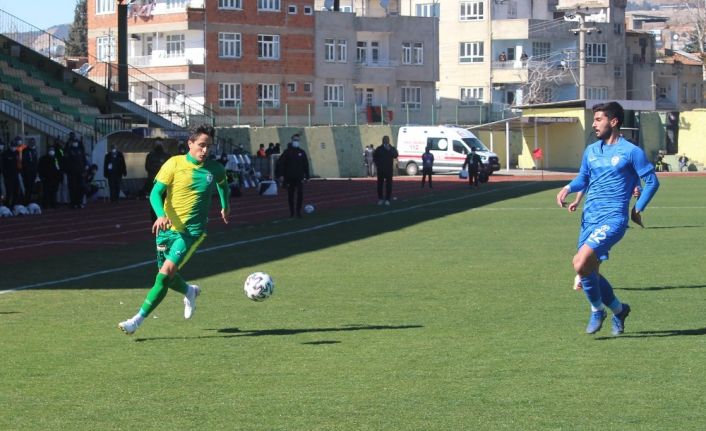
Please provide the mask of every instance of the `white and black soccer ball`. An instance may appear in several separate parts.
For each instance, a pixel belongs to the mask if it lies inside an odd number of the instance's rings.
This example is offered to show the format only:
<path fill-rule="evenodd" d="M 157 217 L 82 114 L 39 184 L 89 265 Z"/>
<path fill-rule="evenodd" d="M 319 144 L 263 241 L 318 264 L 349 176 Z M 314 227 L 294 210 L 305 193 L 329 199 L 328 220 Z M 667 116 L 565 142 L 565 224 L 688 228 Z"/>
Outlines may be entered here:
<path fill-rule="evenodd" d="M 2 218 L 13 217 L 14 215 L 13 213 L 8 207 L 4 206 L 0 206 L 0 217 Z"/>
<path fill-rule="evenodd" d="M 42 211 L 40 206 L 36 203 L 29 203 L 31 204 L 27 205 L 27 209 L 30 215 L 38 215 L 42 214 Z"/>
<path fill-rule="evenodd" d="M 306 214 L 310 214 L 314 212 L 315 210 L 315 206 L 311 204 L 306 204 L 303 209 Z"/>
<path fill-rule="evenodd" d="M 29 215 L 29 211 L 27 209 L 24 205 L 18 205 L 20 204 L 13 206 L 13 214 L 16 216 L 20 216 Z"/>
<path fill-rule="evenodd" d="M 244 291 L 246 296 L 253 301 L 263 301 L 270 297 L 274 292 L 275 282 L 269 274 L 262 272 L 254 272 L 248 276 L 244 284 Z"/>

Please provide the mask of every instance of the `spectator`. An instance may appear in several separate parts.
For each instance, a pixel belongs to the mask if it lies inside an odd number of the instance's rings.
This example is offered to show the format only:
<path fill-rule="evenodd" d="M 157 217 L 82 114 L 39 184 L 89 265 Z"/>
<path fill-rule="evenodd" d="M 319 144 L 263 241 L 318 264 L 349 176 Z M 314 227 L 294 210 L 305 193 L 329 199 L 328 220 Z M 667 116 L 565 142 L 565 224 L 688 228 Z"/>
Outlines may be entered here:
<path fill-rule="evenodd" d="M 85 192 L 84 177 L 87 163 L 86 162 L 85 150 L 81 144 L 75 136 L 73 132 L 71 132 L 68 139 L 65 151 L 63 169 L 67 176 L 69 192 L 69 202 L 70 208 L 75 209 L 83 208 L 83 197 Z"/>
<path fill-rule="evenodd" d="M 479 186 L 479 177 L 480 171 L 483 166 L 481 158 L 476 153 L 475 147 L 471 147 L 471 152 L 467 156 L 462 167 L 462 171 L 468 167 L 468 177 L 469 185 L 478 188 Z"/>
<path fill-rule="evenodd" d="M 188 151 L 188 149 L 187 145 L 182 142 L 180 142 L 177 147 L 177 151 L 178 155 L 185 155 Z"/>
<path fill-rule="evenodd" d="M 680 156 L 678 160 L 679 164 L 679 168 L 680 172 L 682 172 L 686 170 L 688 170 L 688 164 L 689 160 L 684 153 L 682 156 Z"/>
<path fill-rule="evenodd" d="M 110 202 L 117 203 L 119 199 L 121 182 L 122 178 L 127 176 L 126 164 L 122 152 L 118 151 L 115 145 L 111 145 L 110 152 L 105 156 L 103 168 L 104 172 L 104 177 L 107 179 L 110 192 Z"/>
<path fill-rule="evenodd" d="M 523 66 L 526 66 L 528 59 L 527 53 L 523 52 L 520 57 L 521 63 L 522 61 Z"/>
<path fill-rule="evenodd" d="M 398 153 L 396 149 L 390 145 L 389 136 L 383 136 L 381 145 L 374 150 L 373 157 L 373 161 L 377 170 L 377 185 L 378 205 L 390 205 L 394 164 L 394 160 L 398 158 Z M 383 196 L 383 184 L 385 189 Z"/>
<path fill-rule="evenodd" d="M 301 211 L 303 204 L 303 182 L 309 180 L 310 176 L 309 169 L 309 164 L 306 152 L 300 148 L 300 136 L 296 133 L 292 138 L 291 146 L 283 153 L 279 159 L 277 169 L 277 173 L 280 178 L 280 182 L 287 188 L 288 194 L 288 203 L 291 217 L 297 216 L 298 218 L 302 217 Z M 295 192 L 296 194 L 296 204 L 295 201 Z"/>
<path fill-rule="evenodd" d="M 100 189 L 100 187 L 97 182 L 95 178 L 98 168 L 97 164 L 93 164 L 86 167 L 86 171 L 84 176 L 85 194 L 87 200 L 91 200 L 96 194 Z"/>
<path fill-rule="evenodd" d="M 32 199 L 35 183 L 37 179 L 38 159 L 36 141 L 33 137 L 28 139 L 28 144 L 18 148 L 19 157 L 20 159 L 19 163 L 21 167 L 21 175 L 24 191 L 23 205 L 29 205 Z"/>
<path fill-rule="evenodd" d="M 4 180 L 3 182 L 2 174 L 3 170 L 2 169 L 2 163 L 0 163 L 0 205 L 2 205 L 4 201 L 5 195 Z M 0 138 L 0 157 L 2 157 L 2 153 L 4 152 L 5 148 L 5 144 L 1 137 Z"/>
<path fill-rule="evenodd" d="M 147 179 L 143 188 L 143 193 L 148 196 L 153 186 L 155 178 L 161 167 L 169 159 L 169 154 L 165 152 L 162 139 L 157 138 L 154 142 L 153 148 L 147 155 L 145 161 L 145 169 L 147 173 Z"/>
<path fill-rule="evenodd" d="M 41 203 L 43 208 L 57 208 L 57 194 L 59 186 L 63 179 L 63 175 L 60 164 L 59 158 L 56 153 L 56 148 L 52 146 L 48 148 L 47 153 L 38 159 L 38 173 L 42 186 L 42 194 Z"/>
<path fill-rule="evenodd" d="M 274 150 L 273 154 L 281 154 L 281 149 L 280 144 L 278 141 L 276 144 L 275 142 Z"/>
<path fill-rule="evenodd" d="M 19 172 L 18 168 L 19 156 L 17 150 L 17 141 L 13 139 L 0 155 L 0 171 L 1 169 L 5 187 L 5 206 L 11 208 L 15 205 L 20 203 L 19 178 Z"/>
<path fill-rule="evenodd" d="M 500 53 L 498 60 L 501 62 L 503 62 L 507 61 L 507 56 L 505 52 L 504 51 Z"/>
<path fill-rule="evenodd" d="M 275 148 L 274 143 L 270 142 L 267 149 L 265 151 L 265 156 L 269 158 L 275 152 Z"/>
<path fill-rule="evenodd" d="M 433 172 L 434 156 L 431 152 L 431 147 L 427 146 L 425 151 L 422 156 L 422 177 L 421 188 L 424 188 L 425 179 L 428 175 L 429 188 L 432 188 L 432 176 Z"/>
<path fill-rule="evenodd" d="M 266 152 L 264 144 L 260 144 L 257 152 L 256 155 L 257 158 L 266 158 Z"/>

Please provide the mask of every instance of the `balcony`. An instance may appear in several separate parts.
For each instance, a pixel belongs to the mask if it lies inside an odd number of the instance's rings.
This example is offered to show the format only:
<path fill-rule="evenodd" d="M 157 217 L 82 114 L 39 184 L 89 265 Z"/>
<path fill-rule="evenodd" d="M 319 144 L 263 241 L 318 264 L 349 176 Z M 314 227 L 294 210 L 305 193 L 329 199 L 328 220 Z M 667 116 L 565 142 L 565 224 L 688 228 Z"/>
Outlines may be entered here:
<path fill-rule="evenodd" d="M 164 52 L 156 52 L 151 55 L 145 56 L 132 56 L 128 58 L 128 62 L 131 66 L 139 68 L 158 67 L 181 66 L 196 64 L 203 64 L 204 60 L 203 52 L 200 56 L 195 53 L 184 53 L 168 54 Z"/>
<path fill-rule="evenodd" d="M 380 60 L 376 61 L 368 61 L 356 63 L 355 80 L 359 83 L 385 85 L 391 85 L 396 81 L 397 67 L 399 63 L 395 61 L 385 60 Z"/>

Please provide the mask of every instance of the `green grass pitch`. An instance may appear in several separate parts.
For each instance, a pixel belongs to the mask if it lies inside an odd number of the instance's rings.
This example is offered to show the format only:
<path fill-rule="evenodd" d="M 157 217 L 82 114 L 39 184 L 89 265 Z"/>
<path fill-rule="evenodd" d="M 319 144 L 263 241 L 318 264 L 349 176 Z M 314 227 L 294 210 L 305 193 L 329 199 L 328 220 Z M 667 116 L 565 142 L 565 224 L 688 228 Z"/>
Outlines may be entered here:
<path fill-rule="evenodd" d="M 88 278 L 0 295 L 0 337 L 1 355 L 0 430 L 171 430 L 706 430 L 706 278 L 704 274 L 706 235 L 706 191 L 704 178 L 667 178 L 644 216 L 647 229 L 631 228 L 601 270 L 632 309 L 623 337 L 611 337 L 609 321 L 595 337 L 584 333 L 590 309 L 582 293 L 573 292 L 571 263 L 580 216 L 555 207 L 554 196 L 564 182 L 490 183 L 479 191 L 461 190 L 420 195 L 384 209 L 373 206 L 317 213 L 300 221 L 268 222 L 210 236 L 182 273 L 204 288 L 193 320 L 184 322 L 182 298 L 172 292 L 136 334 L 127 338 L 115 325 L 136 312 L 154 278 L 154 263 Z M 100 253 L 60 256 L 41 264 L 42 271 L 24 271 L 0 265 L 1 275 L 13 287 L 151 261 L 153 245 L 146 243 Z M 277 282 L 274 296 L 262 304 L 249 301 L 242 292 L 242 282 L 250 272 L 268 271 Z"/>

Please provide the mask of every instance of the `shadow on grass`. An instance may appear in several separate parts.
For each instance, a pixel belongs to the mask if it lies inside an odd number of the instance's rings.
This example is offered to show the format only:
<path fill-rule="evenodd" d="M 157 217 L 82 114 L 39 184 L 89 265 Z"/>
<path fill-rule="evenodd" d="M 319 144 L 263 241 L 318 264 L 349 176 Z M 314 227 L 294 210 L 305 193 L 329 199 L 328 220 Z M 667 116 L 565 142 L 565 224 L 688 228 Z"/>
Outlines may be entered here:
<path fill-rule="evenodd" d="M 676 229 L 695 228 L 702 228 L 705 226 L 703 225 L 685 225 L 681 226 L 646 226 L 645 229 Z"/>
<path fill-rule="evenodd" d="M 300 344 L 309 345 L 322 345 L 335 344 L 339 344 L 340 342 L 341 341 L 331 340 L 320 340 L 322 341 L 304 342 Z"/>
<path fill-rule="evenodd" d="M 680 336 L 699 336 L 706 335 L 706 327 L 702 328 L 694 329 L 675 329 L 652 331 L 640 331 L 612 337 L 597 337 L 596 340 L 615 340 L 623 338 L 651 338 L 656 337 L 656 338 Z"/>
<path fill-rule="evenodd" d="M 684 289 L 695 289 L 706 288 L 706 285 L 680 285 L 676 286 L 660 286 L 638 287 L 615 288 L 615 290 L 636 291 L 659 291 L 663 290 Z"/>
<path fill-rule="evenodd" d="M 209 329 L 209 331 L 216 331 L 217 335 L 209 335 L 190 337 L 165 337 L 143 338 L 136 338 L 135 342 L 167 340 L 199 339 L 218 338 L 247 337 L 270 336 L 286 336 L 307 333 L 334 332 L 342 332 L 368 330 L 388 330 L 411 329 L 423 328 L 423 325 L 347 325 L 342 327 L 314 328 L 267 329 L 261 330 L 242 330 L 235 328 Z M 340 343 L 337 341 L 328 341 L 324 342 L 312 342 L 320 344 L 326 344 Z"/>

